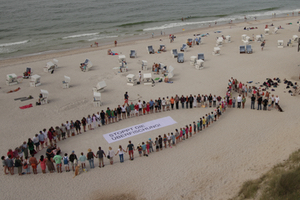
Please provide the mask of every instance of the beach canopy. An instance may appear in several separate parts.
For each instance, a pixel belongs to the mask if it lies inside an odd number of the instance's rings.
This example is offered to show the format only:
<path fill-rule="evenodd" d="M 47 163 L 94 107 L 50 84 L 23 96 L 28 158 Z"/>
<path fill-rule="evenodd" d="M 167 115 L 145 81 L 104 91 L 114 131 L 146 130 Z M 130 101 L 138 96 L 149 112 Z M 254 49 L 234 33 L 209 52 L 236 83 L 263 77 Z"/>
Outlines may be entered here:
<path fill-rule="evenodd" d="M 174 59 L 175 58 L 179 55 L 178 54 L 177 49 L 172 49 L 171 53 Z"/>
<path fill-rule="evenodd" d="M 179 63 L 183 63 L 184 61 L 184 54 L 183 53 L 179 53 L 177 59 L 178 64 Z"/>
<path fill-rule="evenodd" d="M 246 52 L 245 47 L 246 46 L 240 46 L 240 54 L 243 53 L 245 53 Z"/>
<path fill-rule="evenodd" d="M 135 50 L 131 50 L 130 53 L 130 58 L 136 58 L 137 55 Z"/>

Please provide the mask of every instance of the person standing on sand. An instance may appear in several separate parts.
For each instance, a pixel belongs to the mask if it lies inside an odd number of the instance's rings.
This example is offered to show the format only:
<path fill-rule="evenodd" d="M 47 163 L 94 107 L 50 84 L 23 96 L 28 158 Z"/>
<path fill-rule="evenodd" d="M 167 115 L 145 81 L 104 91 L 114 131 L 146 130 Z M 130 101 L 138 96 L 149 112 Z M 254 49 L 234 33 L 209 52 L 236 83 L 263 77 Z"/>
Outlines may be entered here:
<path fill-rule="evenodd" d="M 43 173 L 45 174 L 46 172 L 46 160 L 45 160 L 43 155 L 41 155 L 40 158 L 39 163 Z"/>
<path fill-rule="evenodd" d="M 172 111 L 174 108 L 174 104 L 175 100 L 172 95 L 170 101 Z"/>
<path fill-rule="evenodd" d="M 58 173 L 62 173 L 62 157 L 59 155 L 55 155 L 53 158 L 54 161 L 56 165 L 57 171 Z"/>
<path fill-rule="evenodd" d="M 255 98 L 254 94 L 252 94 L 251 101 L 251 109 L 255 109 L 255 102 L 256 98 Z"/>
<path fill-rule="evenodd" d="M 9 174 L 7 172 L 8 167 L 7 166 L 7 164 L 5 158 L 5 156 L 2 156 L 1 158 L 4 172 L 5 175 Z"/>
<path fill-rule="evenodd" d="M 238 102 L 237 108 L 241 108 L 241 106 L 242 98 L 240 94 L 237 98 L 237 104 Z"/>
<path fill-rule="evenodd" d="M 36 174 L 37 174 L 37 167 L 38 163 L 36 158 L 35 158 L 33 154 L 32 156 L 29 160 L 29 162 L 33 170 L 33 173 Z"/>
<path fill-rule="evenodd" d="M 87 157 L 86 155 L 88 162 L 89 160 L 89 164 L 91 169 L 94 168 L 94 157 L 96 157 L 90 148 L 88 150 Z"/>
<path fill-rule="evenodd" d="M 115 153 L 112 149 L 112 147 L 109 147 L 109 149 L 107 153 L 107 156 L 109 156 L 110 164 L 113 165 L 113 158 L 115 154 Z"/>
<path fill-rule="evenodd" d="M 280 100 L 278 96 L 278 94 L 275 98 L 275 108 L 278 109 L 279 101 Z"/>
<path fill-rule="evenodd" d="M 191 93 L 190 96 L 189 95 L 188 99 L 190 106 L 190 108 L 194 108 L 193 107 L 194 98 Z"/>
<path fill-rule="evenodd" d="M 261 44 L 261 49 L 263 52 L 263 49 L 265 45 L 265 39 Z"/>
<path fill-rule="evenodd" d="M 38 134 L 39 141 L 41 145 L 41 149 L 43 149 L 44 148 L 45 138 L 44 134 L 43 134 L 41 130 L 39 136 Z"/>
<path fill-rule="evenodd" d="M 83 152 L 81 152 L 81 156 L 80 156 L 78 161 L 80 161 L 82 169 L 86 168 L 85 162 L 87 159 Z"/>
<path fill-rule="evenodd" d="M 179 109 L 179 105 L 178 107 L 179 103 L 179 98 L 177 94 L 176 94 L 175 98 L 174 101 L 175 99 L 176 109 Z"/>
<path fill-rule="evenodd" d="M 76 156 L 75 151 L 72 151 L 72 153 L 69 157 L 69 161 L 71 165 L 73 171 L 75 171 L 76 163 L 74 163 L 74 160 L 79 160 L 77 158 L 77 154 Z"/>
<path fill-rule="evenodd" d="M 119 145 L 119 148 L 115 155 L 116 157 L 119 153 L 120 163 L 124 162 L 124 152 L 127 152 L 121 147 L 123 146 Z"/>
<path fill-rule="evenodd" d="M 39 150 L 39 144 L 40 146 L 39 138 L 38 134 L 35 134 L 35 137 L 32 138 L 32 140 L 36 148 L 36 152 L 40 151 Z"/>
<path fill-rule="evenodd" d="M 99 168 L 101 168 L 101 163 L 102 165 L 103 168 L 105 166 L 103 160 L 103 154 L 106 158 L 106 156 L 105 152 L 100 148 L 102 147 L 97 148 L 99 149 L 96 154 L 99 160 Z"/>
<path fill-rule="evenodd" d="M 243 94 L 242 101 L 242 108 L 244 109 L 245 104 L 246 100 L 246 98 Z"/>
<path fill-rule="evenodd" d="M 149 153 L 154 152 L 153 148 L 153 144 L 154 146 L 155 144 L 151 139 L 150 137 L 148 141 L 149 147 Z"/>
<path fill-rule="evenodd" d="M 124 103 L 127 104 L 128 102 L 129 97 L 128 92 L 125 92 L 124 97 Z"/>
<path fill-rule="evenodd" d="M 129 152 L 129 154 L 130 160 L 134 160 L 134 146 L 131 142 L 130 140 L 129 143 L 127 147 L 127 150 L 125 150 Z"/>
<path fill-rule="evenodd" d="M 115 47 L 117 47 L 117 40 L 114 41 Z"/>
<path fill-rule="evenodd" d="M 262 109 L 261 105 L 262 101 L 262 97 L 259 95 L 258 94 L 257 105 L 257 110 L 261 110 Z"/>
<path fill-rule="evenodd" d="M 163 137 L 162 139 L 161 135 L 159 135 L 158 143 L 159 143 L 160 150 L 163 150 Z"/>

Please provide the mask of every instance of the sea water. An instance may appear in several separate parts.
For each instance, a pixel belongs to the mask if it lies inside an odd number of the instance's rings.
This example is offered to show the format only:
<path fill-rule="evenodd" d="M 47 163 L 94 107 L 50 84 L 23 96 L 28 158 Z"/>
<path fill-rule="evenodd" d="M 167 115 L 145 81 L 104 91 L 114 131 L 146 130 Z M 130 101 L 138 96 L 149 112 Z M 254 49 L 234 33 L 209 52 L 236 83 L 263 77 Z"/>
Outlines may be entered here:
<path fill-rule="evenodd" d="M 112 0 L 108 1 L 102 0 L 62 0 L 58 1 L 40 0 L 14 0 L 12 1 L 0 0 L 1 15 L 0 34 L 0 59 L 4 59 L 9 58 L 69 49 L 87 47 L 97 41 L 99 45 L 112 44 L 114 40 L 122 41 L 138 38 L 143 38 L 164 34 L 169 34 L 181 31 L 183 29 L 188 30 L 206 27 L 211 23 L 212 25 L 216 22 L 220 24 L 243 21 L 245 15 L 248 20 L 270 18 L 274 12 L 277 17 L 291 15 L 293 11 L 296 16 L 300 10 L 300 0 L 246 0 L 183 0 Z"/>

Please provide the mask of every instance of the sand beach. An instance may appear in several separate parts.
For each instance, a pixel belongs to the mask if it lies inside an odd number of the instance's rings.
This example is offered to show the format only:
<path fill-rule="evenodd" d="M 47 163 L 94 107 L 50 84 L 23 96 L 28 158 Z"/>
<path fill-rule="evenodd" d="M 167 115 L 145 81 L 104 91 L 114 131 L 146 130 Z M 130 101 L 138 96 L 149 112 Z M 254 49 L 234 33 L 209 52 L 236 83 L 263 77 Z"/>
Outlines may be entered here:
<path fill-rule="evenodd" d="M 118 46 L 111 45 L 65 51 L 26 57 L 2 60 L 0 64 L 2 74 L 0 82 L 0 93 L 1 111 L 0 120 L 2 124 L 0 149 L 1 155 L 6 155 L 8 149 L 19 146 L 44 128 L 54 127 L 71 120 L 80 120 L 88 115 L 123 104 L 125 91 L 129 93 L 129 102 L 148 101 L 159 97 L 206 94 L 225 96 L 228 80 L 232 77 L 244 83 L 254 81 L 249 85 L 259 87 L 268 78 L 279 78 L 283 81 L 271 93 L 280 97 L 280 104 L 284 112 L 279 112 L 274 108 L 270 111 L 250 110 L 250 98 L 247 99 L 244 109 L 228 108 L 219 120 L 201 132 L 171 148 L 152 153 L 147 157 L 139 157 L 136 150 L 134 162 L 129 160 L 128 154 L 125 154 L 125 163 L 120 163 L 117 155 L 114 159 L 114 164 L 109 166 L 109 160 L 105 159 L 105 168 L 98 168 L 98 159 L 95 159 L 95 169 L 90 169 L 87 162 L 88 173 L 82 172 L 74 178 L 74 172 L 52 173 L 42 174 L 38 165 L 38 175 L 8 175 L 0 174 L 2 199 L 84 199 L 199 199 L 224 200 L 234 196 L 243 182 L 250 179 L 257 178 L 277 163 L 286 159 L 288 155 L 299 148 L 300 140 L 299 133 L 299 96 L 291 96 L 283 82 L 285 78 L 293 82 L 299 82 L 299 55 L 296 42 L 291 48 L 285 45 L 294 34 L 299 36 L 299 17 L 284 17 L 207 27 L 203 29 L 176 33 L 175 42 L 169 43 L 168 34 L 147 39 L 126 42 L 118 41 Z M 121 144 L 125 149 L 130 139 L 135 146 L 146 141 L 192 123 L 209 112 L 214 111 L 214 108 L 203 108 L 183 109 L 179 109 L 130 118 L 80 134 L 57 143 L 63 153 L 70 153 L 74 150 L 77 156 L 91 148 L 95 153 L 100 145 L 106 153 L 110 146 L 116 151 Z M 128 86 L 126 80 L 128 73 L 137 75 L 141 69 L 140 60 L 147 60 L 149 69 L 154 62 L 174 67 L 173 83 L 156 83 L 154 87 L 143 85 Z M 178 123 L 109 144 L 102 135 L 168 116 Z M 12 73 L 21 76 L 27 67 L 31 67 L 33 73 L 41 76 L 41 85 L 37 87 L 30 87 L 28 78 L 13 86 L 6 86 L 5 76 Z M 184 51 L 184 63 L 179 63 L 171 55 L 170 50 L 180 48 L 187 39 L 198 33 L 210 35 L 202 38 L 202 43 Z M 244 33 L 250 37 L 262 34 L 266 42 L 264 50 L 260 47 L 261 42 L 251 41 L 253 54 L 239 54 L 239 46 L 243 44 L 241 37 Z M 92 88 L 103 79 L 108 85 L 101 94 L 102 107 L 94 107 Z M 120 74 L 112 68 L 119 66 L 118 56 L 107 55 L 107 49 L 111 49 L 121 55 L 125 55 L 129 71 Z M 230 35 L 232 41 L 221 46 L 221 52 L 219 56 L 211 54 L 216 44 L 216 37 Z M 189 59 L 199 53 L 205 53 L 204 69 L 198 70 L 191 66 Z M 49 91 L 48 104 L 35 106 L 41 89 Z M 42 71 L 44 66 L 54 58 L 58 60 L 58 67 L 53 74 Z M 146 46 L 152 45 L 156 52 L 160 44 L 166 45 L 167 51 L 159 54 L 147 54 Z M 88 72 L 82 72 L 78 66 L 87 58 L 94 64 Z M 269 31 L 273 33 L 273 27 L 283 26 L 276 34 L 264 35 L 265 24 L 272 24 Z M 71 77 L 70 88 L 62 89 L 63 75 Z M 15 98 L 23 97 L 31 95 L 35 98 L 27 101 L 14 101 Z M 130 50 L 136 50 L 138 58 L 129 58 Z M 284 40 L 284 48 L 278 48 L 277 40 Z M 31 103 L 33 107 L 26 109 L 18 108 Z M 257 27 L 257 29 L 244 30 L 244 27 Z M 19 87 L 19 91 L 12 93 L 6 93 Z M 36 158 L 45 153 L 44 149 L 37 154 Z M 162 76 L 152 73 L 153 78 Z M 151 73 L 150 69 L 141 73 Z M 232 93 L 236 97 L 238 93 Z"/>

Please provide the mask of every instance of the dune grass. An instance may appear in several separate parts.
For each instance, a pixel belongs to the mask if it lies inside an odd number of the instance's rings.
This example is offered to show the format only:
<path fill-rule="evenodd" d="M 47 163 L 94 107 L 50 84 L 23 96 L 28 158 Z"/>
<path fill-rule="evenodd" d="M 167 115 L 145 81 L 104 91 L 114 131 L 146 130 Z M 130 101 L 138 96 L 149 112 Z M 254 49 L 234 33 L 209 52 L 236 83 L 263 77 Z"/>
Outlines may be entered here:
<path fill-rule="evenodd" d="M 259 178 L 254 180 L 248 180 L 242 185 L 240 190 L 237 195 L 230 200 L 241 200 L 245 199 L 250 200 L 250 199 L 255 200 L 300 200 L 300 149 L 289 156 L 289 159 L 283 162 L 276 165 L 269 171 L 263 175 Z"/>

